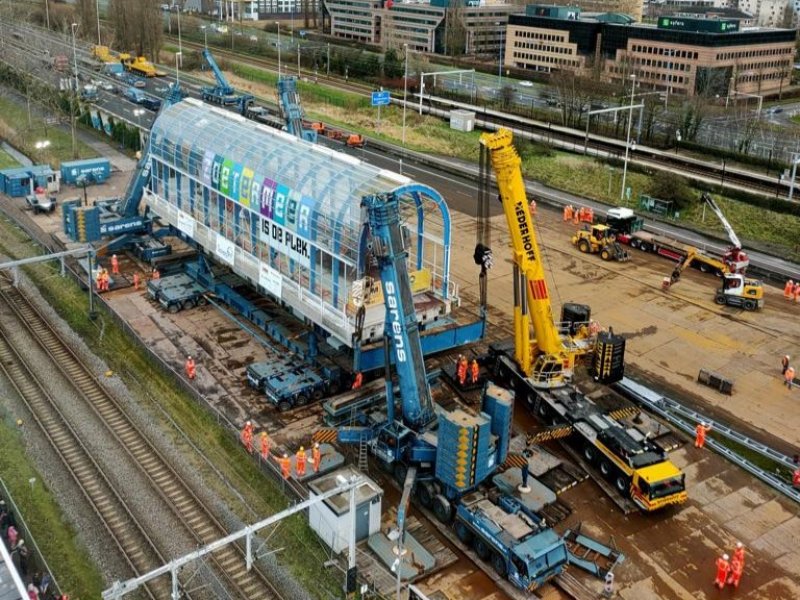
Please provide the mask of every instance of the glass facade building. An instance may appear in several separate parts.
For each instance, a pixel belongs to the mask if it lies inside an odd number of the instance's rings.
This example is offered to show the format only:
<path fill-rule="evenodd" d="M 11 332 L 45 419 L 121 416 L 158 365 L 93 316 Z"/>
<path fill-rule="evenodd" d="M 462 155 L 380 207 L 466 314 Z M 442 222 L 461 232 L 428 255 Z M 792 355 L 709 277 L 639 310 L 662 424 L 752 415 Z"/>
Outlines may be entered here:
<path fill-rule="evenodd" d="M 149 141 L 151 177 L 144 201 L 161 219 L 198 243 L 205 252 L 283 303 L 299 317 L 310 320 L 346 345 L 351 345 L 357 309 L 365 305 L 364 340 L 381 338 L 384 312 L 377 273 L 372 270 L 366 215 L 360 206 L 363 196 L 393 192 L 400 197 L 420 321 L 446 316 L 457 299 L 457 288 L 450 280 L 450 213 L 439 192 L 401 175 L 371 166 L 352 156 L 295 138 L 287 133 L 245 120 L 241 116 L 188 99 L 164 109 L 153 125 Z"/>

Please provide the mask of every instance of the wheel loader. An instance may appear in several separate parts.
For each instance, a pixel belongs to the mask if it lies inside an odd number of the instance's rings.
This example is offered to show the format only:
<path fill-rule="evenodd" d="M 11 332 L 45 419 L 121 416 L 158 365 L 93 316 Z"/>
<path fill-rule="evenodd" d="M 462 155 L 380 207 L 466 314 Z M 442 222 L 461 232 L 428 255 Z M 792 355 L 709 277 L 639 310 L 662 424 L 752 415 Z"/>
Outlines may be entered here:
<path fill-rule="evenodd" d="M 572 238 L 572 243 L 583 253 L 599 254 L 601 258 L 606 261 L 616 260 L 617 261 L 626 261 L 630 259 L 629 253 L 617 241 L 609 226 L 602 224 L 594 224 L 590 225 L 585 225 L 582 229 L 578 230 Z"/>

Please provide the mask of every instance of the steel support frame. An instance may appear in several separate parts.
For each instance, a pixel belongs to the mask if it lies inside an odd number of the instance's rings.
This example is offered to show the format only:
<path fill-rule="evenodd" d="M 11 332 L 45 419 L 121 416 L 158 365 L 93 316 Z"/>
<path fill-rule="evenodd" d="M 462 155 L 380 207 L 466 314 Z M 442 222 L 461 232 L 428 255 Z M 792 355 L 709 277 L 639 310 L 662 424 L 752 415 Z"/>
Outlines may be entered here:
<path fill-rule="evenodd" d="M 350 492 L 351 524 L 348 564 L 350 568 L 355 567 L 355 540 L 356 534 L 355 495 L 356 489 L 366 481 L 360 477 L 352 477 L 349 481 L 340 476 L 337 480 L 339 485 L 327 492 L 301 502 L 289 508 L 209 544 L 145 574 L 122 582 L 118 580 L 102 593 L 103 600 L 118 600 L 151 580 L 166 574 L 171 576 L 172 600 L 179 600 L 180 596 L 179 588 L 178 573 L 183 566 L 212 553 L 219 549 L 244 538 L 246 542 L 246 559 L 248 572 L 252 567 L 253 561 L 251 541 L 253 534 L 290 516 L 303 511 L 313 505 L 344 492 Z"/>

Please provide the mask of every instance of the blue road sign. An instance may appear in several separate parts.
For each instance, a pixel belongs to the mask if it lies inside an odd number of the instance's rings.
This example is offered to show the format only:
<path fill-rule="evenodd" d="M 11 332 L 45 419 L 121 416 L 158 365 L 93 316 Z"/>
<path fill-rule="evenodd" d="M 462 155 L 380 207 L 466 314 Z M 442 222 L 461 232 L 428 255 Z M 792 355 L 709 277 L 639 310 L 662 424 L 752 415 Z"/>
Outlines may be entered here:
<path fill-rule="evenodd" d="M 390 91 L 375 91 L 371 93 L 371 106 L 382 106 L 390 104 Z"/>

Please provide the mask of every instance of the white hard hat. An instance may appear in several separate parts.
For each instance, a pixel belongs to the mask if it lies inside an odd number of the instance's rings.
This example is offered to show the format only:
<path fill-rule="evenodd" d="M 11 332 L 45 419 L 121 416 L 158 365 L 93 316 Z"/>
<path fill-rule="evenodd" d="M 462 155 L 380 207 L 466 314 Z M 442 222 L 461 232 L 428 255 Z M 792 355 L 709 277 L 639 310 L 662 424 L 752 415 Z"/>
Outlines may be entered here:
<path fill-rule="evenodd" d="M 727 554 L 723 554 L 722 558 L 727 561 L 728 559 L 729 561 L 729 555 Z"/>
<path fill-rule="evenodd" d="M 248 420 L 246 423 L 247 426 L 250 426 L 251 425 L 251 421 Z"/>
<path fill-rule="evenodd" d="M 736 544 L 736 548 L 742 548 L 743 546 L 744 545 L 740 542 L 737 542 Z"/>
<path fill-rule="evenodd" d="M 700 424 L 704 427 L 706 427 L 709 425 L 704 421 Z"/>

